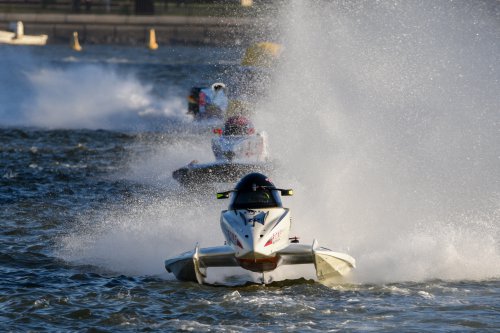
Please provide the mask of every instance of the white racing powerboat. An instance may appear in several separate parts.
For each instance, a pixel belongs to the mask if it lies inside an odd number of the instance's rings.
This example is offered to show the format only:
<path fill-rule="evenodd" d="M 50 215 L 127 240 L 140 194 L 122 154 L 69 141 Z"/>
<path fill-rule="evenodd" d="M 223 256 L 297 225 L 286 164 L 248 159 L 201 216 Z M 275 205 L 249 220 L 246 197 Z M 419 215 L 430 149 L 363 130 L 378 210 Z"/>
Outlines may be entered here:
<path fill-rule="evenodd" d="M 212 119 L 219 119 L 223 118 L 228 106 L 229 101 L 227 95 L 227 89 L 225 83 L 217 82 L 208 87 L 192 87 L 187 98 L 188 102 L 188 111 L 187 113 L 193 116 L 195 120 Z"/>
<path fill-rule="evenodd" d="M 200 248 L 197 244 L 193 251 L 186 252 L 165 261 L 166 270 L 174 274 L 178 280 L 197 282 L 201 284 L 205 283 L 209 267 L 240 267 L 249 271 L 262 273 L 261 283 L 267 283 L 272 282 L 265 279 L 265 273 L 270 272 L 283 265 L 314 264 L 317 278 L 321 282 L 333 281 L 346 276 L 355 266 L 355 259 L 346 254 L 332 251 L 319 245 L 315 239 L 312 245 L 299 244 L 297 237 L 290 237 L 291 221 L 290 209 L 282 207 L 281 196 L 293 195 L 291 189 L 278 189 L 265 175 L 258 173 L 251 173 L 241 179 L 234 190 L 218 193 L 217 198 L 221 199 L 230 198 L 229 206 L 227 210 L 222 211 L 220 221 L 225 240 L 225 245 L 205 248 Z"/>
<path fill-rule="evenodd" d="M 0 44 L 23 45 L 36 45 L 41 46 L 46 45 L 48 37 L 47 35 L 24 35 L 24 26 L 22 22 L 18 21 L 12 27 L 15 32 L 7 31 L 0 31 Z"/>
<path fill-rule="evenodd" d="M 223 129 L 217 129 L 213 131 L 219 136 L 212 138 L 212 150 L 217 161 L 230 162 L 239 161 L 263 163 L 268 161 L 269 155 L 267 144 L 267 134 L 264 132 L 256 132 L 254 127 L 248 118 L 241 116 L 234 116 L 227 119 Z"/>
<path fill-rule="evenodd" d="M 271 165 L 269 161 L 269 156 L 267 140 L 267 134 L 264 132 L 256 132 L 254 126 L 248 118 L 241 116 L 228 117 L 223 128 L 213 130 L 218 135 L 212 139 L 212 148 L 215 158 L 215 162 L 205 163 L 200 163 L 196 160 L 181 168 L 173 172 L 173 178 L 181 184 L 185 186 L 193 186 L 224 182 L 234 182 L 246 174 L 253 171 L 266 172 L 271 169 Z"/>

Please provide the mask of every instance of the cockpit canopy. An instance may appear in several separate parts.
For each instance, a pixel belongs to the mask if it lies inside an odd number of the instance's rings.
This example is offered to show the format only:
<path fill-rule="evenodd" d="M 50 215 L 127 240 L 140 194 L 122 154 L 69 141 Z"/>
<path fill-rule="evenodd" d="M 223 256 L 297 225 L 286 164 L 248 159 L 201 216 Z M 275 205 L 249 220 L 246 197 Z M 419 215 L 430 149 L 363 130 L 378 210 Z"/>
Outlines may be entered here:
<path fill-rule="evenodd" d="M 246 209 L 282 207 L 280 192 L 270 180 L 265 175 L 258 173 L 251 173 L 242 178 L 236 187 L 232 194 L 231 201 L 229 207 L 230 210 L 242 209 Z"/>
<path fill-rule="evenodd" d="M 229 208 L 230 210 L 245 209 L 267 208 L 282 207 L 281 199 L 278 190 L 260 189 L 255 190 L 257 191 L 240 191 L 234 192 L 231 201 Z"/>

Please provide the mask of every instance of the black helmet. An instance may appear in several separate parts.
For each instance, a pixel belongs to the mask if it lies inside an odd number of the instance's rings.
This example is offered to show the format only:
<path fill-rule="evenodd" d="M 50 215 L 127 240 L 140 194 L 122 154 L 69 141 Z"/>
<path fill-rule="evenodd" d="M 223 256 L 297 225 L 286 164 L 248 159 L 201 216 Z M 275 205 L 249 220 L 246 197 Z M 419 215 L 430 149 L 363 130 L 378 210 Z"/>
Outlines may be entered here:
<path fill-rule="evenodd" d="M 244 209 L 261 208 L 282 207 L 281 200 L 279 192 L 267 176 L 259 173 L 252 173 L 245 176 L 239 181 L 234 190 L 232 199 L 228 209 Z"/>
<path fill-rule="evenodd" d="M 276 189 L 275 185 L 272 183 L 268 177 L 260 173 L 250 173 L 242 178 L 238 183 L 235 188 L 236 191 L 255 191 L 259 188 Z"/>

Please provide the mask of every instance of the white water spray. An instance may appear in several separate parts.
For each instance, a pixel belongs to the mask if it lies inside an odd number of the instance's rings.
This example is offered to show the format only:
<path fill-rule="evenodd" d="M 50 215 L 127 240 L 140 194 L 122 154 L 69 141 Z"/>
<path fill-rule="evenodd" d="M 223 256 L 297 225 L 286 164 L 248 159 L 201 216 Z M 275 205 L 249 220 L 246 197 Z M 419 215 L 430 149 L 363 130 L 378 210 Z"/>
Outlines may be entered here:
<path fill-rule="evenodd" d="M 500 199 L 499 121 L 500 85 L 497 56 L 500 52 L 497 36 L 500 31 L 493 4 L 489 2 L 459 3 L 450 2 L 360 1 L 353 2 L 293 1 L 283 13 L 281 20 L 285 48 L 284 59 L 269 101 L 260 109 L 258 123 L 269 132 L 271 147 L 284 167 L 276 182 L 282 186 L 294 185 L 297 189 L 292 208 L 295 216 L 294 228 L 306 243 L 318 237 L 320 244 L 351 253 L 358 261 L 357 280 L 373 282 L 382 281 L 422 280 L 434 278 L 455 279 L 482 279 L 500 276 L 499 219 Z"/>
<path fill-rule="evenodd" d="M 96 65 L 87 65 L 63 70 L 59 69 L 43 69 L 37 72 L 29 74 L 29 79 L 35 90 L 35 95 L 28 108 L 25 104 L 25 118 L 28 124 L 48 128 L 78 128 L 101 129 L 148 129 L 159 120 L 163 122 L 172 121 L 188 121 L 184 108 L 184 98 L 172 96 L 164 100 L 160 100 L 151 94 L 151 86 L 142 84 L 130 74 L 124 75 L 118 74 L 115 70 Z"/>
<path fill-rule="evenodd" d="M 434 278 L 451 279 L 484 279 L 500 276 L 499 221 L 500 210 L 498 117 L 500 84 L 496 59 L 500 51 L 494 37 L 498 35 L 498 27 L 489 2 L 477 2 L 468 4 L 389 1 L 380 2 L 362 1 L 355 2 L 293 1 L 283 11 L 281 20 L 285 50 L 283 63 L 276 77 L 271 99 L 261 106 L 256 121 L 258 128 L 269 132 L 272 151 L 282 167 L 273 180 L 280 187 L 294 187 L 296 196 L 285 200 L 294 215 L 293 234 L 301 237 L 301 243 L 310 243 L 317 237 L 321 245 L 353 255 L 357 259 L 356 282 L 421 281 Z M 164 258 L 192 248 L 197 241 L 203 246 L 219 245 L 222 239 L 217 220 L 223 205 L 174 192 L 174 196 L 146 203 L 138 202 L 121 212 L 110 212 L 98 219 L 100 228 L 87 233 L 83 232 L 66 239 L 66 259 L 95 263 L 103 261 L 106 267 L 127 273 L 154 274 L 161 272 Z M 161 155 L 134 162 L 130 178 L 150 183 L 144 176 L 153 172 L 155 181 L 168 182 L 157 169 L 160 164 L 166 169 L 186 157 L 186 153 L 166 147 Z M 91 246 L 81 244 L 86 238 Z M 200 232 L 199 223 L 205 224 Z"/>
<path fill-rule="evenodd" d="M 51 65 L 25 51 L 16 53 L 7 47 L 1 55 L 2 65 L 0 69 L 0 87 L 3 91 L 0 95 L 0 114 L 2 118 L 0 125 L 7 126 L 32 126 L 53 129 L 81 129 L 144 130 L 168 127 L 169 123 L 182 124 L 192 120 L 185 113 L 185 99 L 175 90 L 167 91 L 160 97 L 152 95 L 152 86 L 139 81 L 133 73 L 121 71 L 112 65 L 96 64 L 76 64 L 62 67 Z"/>
<path fill-rule="evenodd" d="M 76 263 L 97 265 L 112 272 L 117 272 L 134 275 L 167 275 L 162 262 L 169 256 L 192 249 L 200 239 L 200 235 L 192 230 L 199 230 L 203 225 L 203 234 L 207 241 L 223 243 L 222 237 L 218 230 L 207 225 L 206 214 L 211 213 L 216 217 L 218 209 L 210 208 L 199 198 L 193 197 L 188 200 L 177 192 L 172 195 L 166 194 L 165 198 L 151 198 L 130 202 L 124 207 L 110 207 L 99 214 L 83 217 L 76 231 L 61 238 L 58 255 L 66 260 Z"/>
<path fill-rule="evenodd" d="M 147 147 L 147 152 L 140 148 L 133 152 L 137 153 L 128 160 L 128 173 L 114 175 L 117 179 L 135 183 L 139 186 L 147 185 L 152 191 L 145 196 L 139 195 L 122 205 L 102 207 L 98 212 L 86 214 L 79 219 L 77 227 L 70 233 L 59 239 L 58 256 L 72 262 L 96 265 L 110 271 L 134 275 L 167 275 L 163 263 L 166 258 L 191 249 L 198 243 L 202 246 L 223 245 L 223 238 L 218 225 L 218 217 L 224 203 L 218 202 L 214 194 L 208 196 L 204 193 L 193 193 L 184 189 L 172 179 L 172 171 L 197 158 L 203 161 L 213 159 L 210 155 L 210 139 L 204 136 L 184 135 L 179 138 L 170 134 L 163 136 L 151 136 L 143 142 Z M 157 189 L 159 194 L 154 194 L 152 189 Z"/>

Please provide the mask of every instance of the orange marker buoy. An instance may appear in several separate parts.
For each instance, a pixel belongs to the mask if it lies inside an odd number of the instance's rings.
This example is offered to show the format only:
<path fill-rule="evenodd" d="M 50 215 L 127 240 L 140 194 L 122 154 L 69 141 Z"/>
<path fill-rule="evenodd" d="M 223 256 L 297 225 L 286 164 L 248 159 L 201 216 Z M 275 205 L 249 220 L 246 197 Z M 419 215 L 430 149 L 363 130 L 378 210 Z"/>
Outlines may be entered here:
<path fill-rule="evenodd" d="M 76 32 L 73 32 L 71 43 L 71 48 L 76 51 L 78 51 L 78 52 L 82 50 L 82 48 L 79 42 L 78 37 L 78 32 L 74 31 Z"/>
<path fill-rule="evenodd" d="M 158 49 L 158 42 L 157 44 L 156 39 L 155 30 L 150 28 L 149 33 L 148 47 L 150 50 L 154 50 Z"/>

